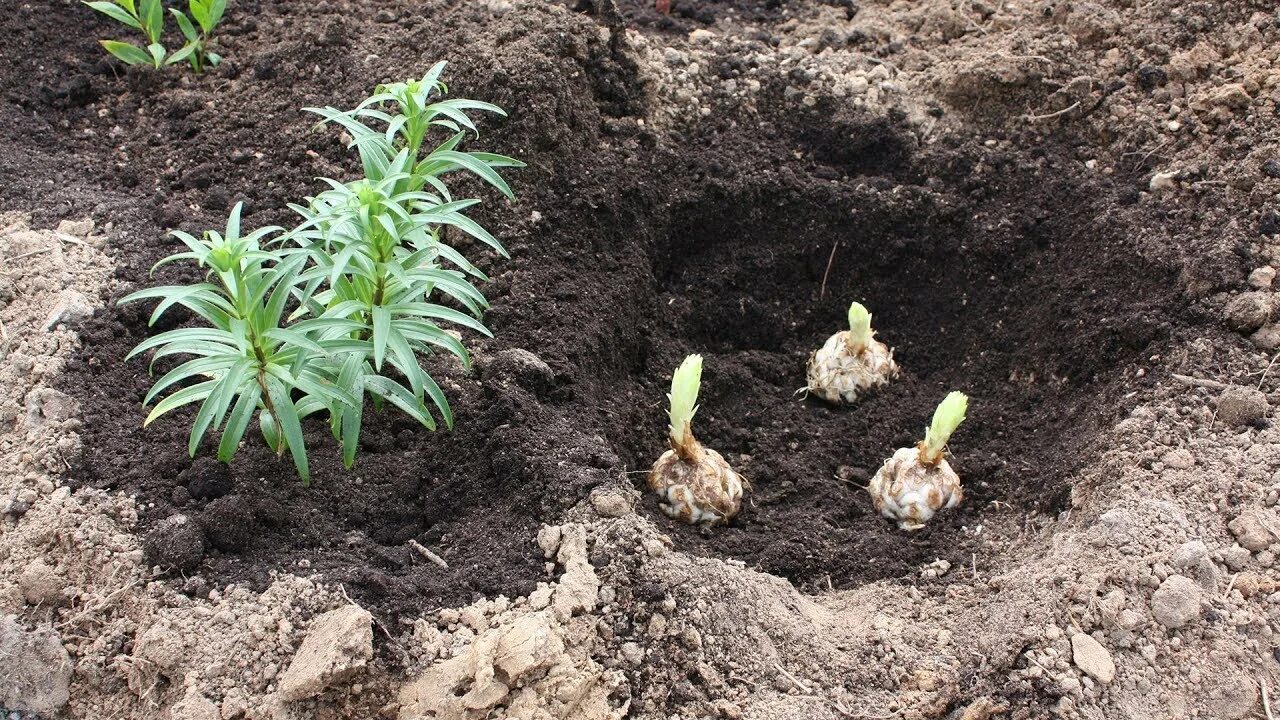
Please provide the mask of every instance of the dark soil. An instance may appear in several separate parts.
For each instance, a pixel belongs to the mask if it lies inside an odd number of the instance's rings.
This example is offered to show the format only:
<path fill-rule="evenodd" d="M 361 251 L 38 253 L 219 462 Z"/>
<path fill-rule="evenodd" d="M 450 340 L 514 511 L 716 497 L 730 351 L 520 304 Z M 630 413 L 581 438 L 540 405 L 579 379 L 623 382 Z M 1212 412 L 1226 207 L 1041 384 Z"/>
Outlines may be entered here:
<path fill-rule="evenodd" d="M 37 223 L 85 215 L 110 224 L 122 293 L 147 282 L 150 265 L 175 249 L 164 230 L 220 227 L 232 202 L 247 201 L 248 225 L 290 221 L 284 206 L 315 190 L 314 175 L 351 178 L 357 164 L 332 130 L 315 132 L 303 105 L 353 106 L 381 80 L 408 78 L 446 57 L 452 93 L 497 103 L 512 112 L 469 147 L 520 156 L 530 167 L 510 176 L 520 199 L 504 205 L 487 192 L 479 219 L 508 243 L 514 259 L 503 263 L 472 249 L 492 275 L 488 322 L 497 339 L 468 338 L 478 361 L 473 375 L 444 359 L 428 361 L 455 407 L 457 429 L 430 434 L 392 412 L 368 419 L 357 469 L 345 472 L 323 422 L 309 427 L 314 480 L 307 488 L 259 442 L 250 442 L 229 470 L 185 456 L 186 416 L 175 415 L 142 429 L 145 362 L 122 358 L 147 333 L 147 307 L 108 308 L 83 327 L 84 350 L 64 382 L 86 407 L 85 452 L 72 470 L 75 482 L 138 494 L 153 543 L 164 544 L 174 514 L 195 518 L 207 541 L 195 589 L 234 581 L 262 586 L 276 570 L 320 574 L 372 609 L 392 618 L 486 594 L 527 592 L 545 574 L 531 537 L 603 482 L 644 483 L 641 473 L 661 453 L 669 371 L 690 351 L 706 355 L 702 407 L 694 429 L 754 483 L 748 507 L 730 527 L 709 533 L 671 524 L 648 499 L 642 507 L 684 547 L 743 560 L 806 585 L 843 587 L 905 574 L 936 557 L 969 562 L 969 534 L 1000 500 L 1031 519 L 1063 508 L 1071 471 L 1086 459 L 1094 426 L 1119 412 L 1139 366 L 1180 323 L 1175 260 L 1142 245 L 1109 180 L 1079 176 L 1064 143 L 1017 155 L 982 146 L 923 149 L 898 125 L 826 104 L 800 111 L 771 86 L 758 118 L 713 115 L 684 137 L 658 138 L 639 124 L 649 98 L 626 52 L 598 38 L 590 14 L 549 7 L 497 16 L 431 2 L 380 2 L 377 12 L 347 1 L 235 2 L 220 40 L 227 64 L 205 77 L 121 69 L 104 59 L 94 40 L 115 31 L 76 3 L 41 0 L 0 16 L 3 110 L 0 203 L 37 212 Z M 969 499 L 918 534 L 904 534 L 876 516 L 859 486 L 894 449 L 917 440 L 934 406 L 952 388 L 971 394 L 970 420 L 951 443 Z M 903 379 L 850 410 L 797 399 L 807 354 L 838 329 L 850 300 L 866 302 L 904 369 Z M 414 553 L 410 539 L 431 548 L 449 563 L 445 571 Z"/>

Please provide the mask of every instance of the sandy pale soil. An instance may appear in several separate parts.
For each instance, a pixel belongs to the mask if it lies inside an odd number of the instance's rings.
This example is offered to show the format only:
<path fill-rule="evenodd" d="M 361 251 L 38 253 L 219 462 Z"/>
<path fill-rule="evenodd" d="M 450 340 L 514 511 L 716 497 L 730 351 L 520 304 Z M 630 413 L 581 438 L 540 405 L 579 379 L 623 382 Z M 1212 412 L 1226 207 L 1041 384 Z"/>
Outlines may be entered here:
<path fill-rule="evenodd" d="M 0 286 L 0 709 L 9 719 L 479 718 L 1269 718 L 1280 683 L 1280 424 L 1280 305 L 1273 291 L 1280 230 L 1280 15 L 1264 2 L 967 0 L 674 2 L 668 15 L 645 3 L 437 2 L 232 2 L 221 44 L 228 63 L 206 77 L 123 69 L 105 60 L 93 40 L 112 30 L 76 3 L 41 0 L 5 13 L 1 49 Z M 393 416 L 371 419 L 355 472 L 320 454 L 308 489 L 268 449 L 249 443 L 231 468 L 185 456 L 185 416 L 141 428 L 146 363 L 123 355 L 149 333 L 146 308 L 115 306 L 173 246 L 165 230 L 216 228 L 240 199 L 252 225 L 287 221 L 286 205 L 314 191 L 313 176 L 348 177 L 357 169 L 336 134 L 313 130 L 302 105 L 354 106 L 379 82 L 418 74 L 446 57 L 455 92 L 509 108 L 472 146 L 525 159 L 511 204 L 487 198 L 481 219 L 512 248 L 512 260 L 485 259 L 496 339 L 473 338 L 477 371 L 433 364 L 460 417 L 453 433 L 419 433 Z M 666 373 L 689 351 L 708 357 L 698 432 L 753 483 L 743 514 L 727 528 L 700 531 L 672 523 L 643 491 L 643 473 L 662 451 Z M 914 535 L 877 517 L 863 488 L 881 460 L 914 439 L 948 388 L 972 395 L 971 417 L 950 444 L 968 498 Z M 796 397 L 808 354 L 837 329 L 850 298 L 869 304 L 904 376 L 848 411 Z"/>

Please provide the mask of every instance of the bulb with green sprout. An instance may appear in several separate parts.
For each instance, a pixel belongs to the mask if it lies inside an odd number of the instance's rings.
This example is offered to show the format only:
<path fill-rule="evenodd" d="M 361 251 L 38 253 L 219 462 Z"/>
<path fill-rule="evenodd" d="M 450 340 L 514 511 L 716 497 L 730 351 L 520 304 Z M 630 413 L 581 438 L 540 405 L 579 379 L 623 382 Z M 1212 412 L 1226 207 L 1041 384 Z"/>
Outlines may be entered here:
<path fill-rule="evenodd" d="M 871 329 L 871 314 L 861 303 L 853 302 L 848 311 L 849 330 L 837 332 L 828 339 L 822 348 L 811 354 L 807 370 L 807 391 L 832 404 L 850 404 L 866 391 L 886 384 L 898 376 L 898 368 L 893 359 L 893 352 L 887 345 L 874 339 L 875 332 Z"/>
<path fill-rule="evenodd" d="M 671 449 L 665 452 L 655 463 L 648 477 L 648 487 L 662 497 L 662 510 L 671 517 L 692 524 L 716 525 L 726 523 L 739 512 L 745 483 L 718 452 L 702 445 L 692 434 L 691 421 L 696 411 L 703 357 L 690 354 L 672 376 L 669 417 L 670 421 L 668 438 Z"/>
<path fill-rule="evenodd" d="M 900 529 L 917 530 L 923 527 L 939 509 L 956 507 L 964 499 L 961 481 L 943 456 L 950 437 L 965 418 L 968 399 L 963 393 L 950 392 L 936 410 L 923 440 L 914 447 L 899 449 L 887 460 L 870 481 L 869 488 L 876 509 L 885 517 L 897 521 Z"/>

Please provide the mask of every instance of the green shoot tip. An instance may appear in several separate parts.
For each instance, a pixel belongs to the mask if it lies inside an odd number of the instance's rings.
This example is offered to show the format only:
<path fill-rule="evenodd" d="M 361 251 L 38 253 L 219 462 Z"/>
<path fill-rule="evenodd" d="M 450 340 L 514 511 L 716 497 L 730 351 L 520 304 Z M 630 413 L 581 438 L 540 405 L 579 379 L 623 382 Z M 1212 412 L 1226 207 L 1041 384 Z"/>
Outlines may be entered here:
<path fill-rule="evenodd" d="M 951 391 L 935 410 L 931 424 L 926 431 L 922 461 L 936 463 L 951 436 L 966 417 L 968 398 L 962 392 Z"/>
<path fill-rule="evenodd" d="M 866 307 L 857 302 L 852 302 L 848 312 L 848 319 L 849 327 L 848 342 L 849 348 L 856 353 L 861 353 L 869 344 L 874 333 L 871 328 L 871 314 Z"/>
<path fill-rule="evenodd" d="M 697 409 L 696 403 L 700 387 L 700 379 L 702 368 L 702 356 L 695 354 L 687 357 L 676 370 L 672 377 L 671 390 L 668 396 L 670 405 L 669 416 L 670 422 L 669 433 L 672 443 L 678 446 L 684 445 L 686 434 L 691 437 L 690 423 Z"/>

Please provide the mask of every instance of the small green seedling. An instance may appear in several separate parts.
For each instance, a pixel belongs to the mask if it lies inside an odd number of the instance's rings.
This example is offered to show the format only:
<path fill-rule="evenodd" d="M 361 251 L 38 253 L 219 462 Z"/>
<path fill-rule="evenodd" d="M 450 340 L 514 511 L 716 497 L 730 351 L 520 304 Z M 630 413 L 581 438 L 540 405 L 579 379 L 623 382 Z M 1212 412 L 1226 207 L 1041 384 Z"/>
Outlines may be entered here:
<path fill-rule="evenodd" d="M 832 404 L 851 404 L 866 391 L 885 385 L 898 376 L 899 370 L 893 358 L 893 350 L 886 345 L 874 339 L 871 314 L 863 304 L 853 302 L 848 311 L 849 330 L 832 334 L 820 349 L 811 354 L 806 373 L 807 384 L 804 390 Z"/>
<path fill-rule="evenodd" d="M 694 354 L 687 357 L 672 375 L 671 390 L 668 395 L 669 413 L 668 441 L 671 449 L 665 452 L 654 465 L 648 477 L 648 486 L 662 498 L 662 510 L 671 517 L 692 524 L 716 525 L 726 523 L 739 512 L 744 488 L 747 484 L 715 450 L 703 446 L 693 435 L 691 422 L 698 408 L 697 399 L 701 384 L 702 356 Z"/>
<path fill-rule="evenodd" d="M 145 47 L 114 40 L 103 40 L 99 43 L 111 54 L 128 65 L 150 65 L 156 68 L 187 61 L 196 73 L 220 63 L 222 57 L 207 50 L 210 36 L 224 14 L 227 0 L 188 0 L 189 17 L 178 9 L 170 9 L 187 41 L 180 49 L 170 54 L 162 43 L 164 20 L 164 8 L 161 0 L 93 0 L 84 4 L 126 26 L 142 32 L 146 41 Z M 194 26 L 191 21 L 192 17 L 197 22 Z"/>
<path fill-rule="evenodd" d="M 188 0 L 188 15 L 175 8 L 169 9 L 186 41 L 185 45 L 167 60 L 168 65 L 186 59 L 194 72 L 201 73 L 208 67 L 215 67 L 221 63 L 221 56 L 208 50 L 210 36 L 221 20 L 226 8 L 226 0 Z"/>
<path fill-rule="evenodd" d="M 937 407 L 923 440 L 914 447 L 899 449 L 879 470 L 868 485 L 873 503 L 883 516 L 896 521 L 903 530 L 921 529 L 939 509 L 956 507 L 964 499 L 961 482 L 944 457 L 946 447 L 952 435 L 965 418 L 969 398 L 962 393 L 952 391 Z"/>

